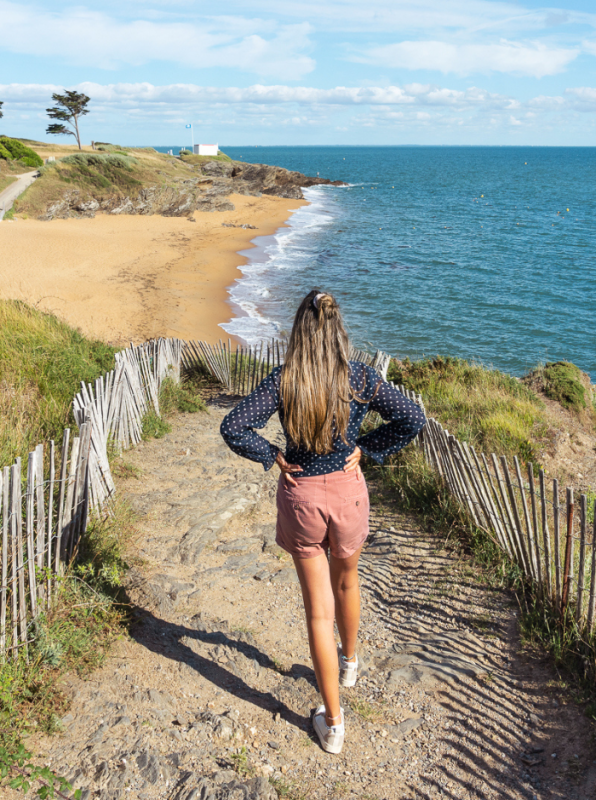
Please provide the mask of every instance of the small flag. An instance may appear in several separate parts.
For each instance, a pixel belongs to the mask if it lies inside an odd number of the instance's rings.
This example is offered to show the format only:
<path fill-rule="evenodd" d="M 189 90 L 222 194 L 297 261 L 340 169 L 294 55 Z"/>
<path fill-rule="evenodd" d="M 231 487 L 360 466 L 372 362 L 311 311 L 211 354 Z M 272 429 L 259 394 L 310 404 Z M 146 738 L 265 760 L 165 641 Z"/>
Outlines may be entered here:
<path fill-rule="evenodd" d="M 186 126 L 185 126 L 187 129 L 192 128 L 192 124 L 186 124 Z"/>

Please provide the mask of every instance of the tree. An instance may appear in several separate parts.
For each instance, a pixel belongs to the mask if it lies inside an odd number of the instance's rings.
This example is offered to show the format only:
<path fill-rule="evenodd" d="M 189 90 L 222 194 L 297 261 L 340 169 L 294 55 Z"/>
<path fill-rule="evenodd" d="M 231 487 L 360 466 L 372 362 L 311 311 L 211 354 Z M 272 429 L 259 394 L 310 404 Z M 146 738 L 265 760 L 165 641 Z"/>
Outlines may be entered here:
<path fill-rule="evenodd" d="M 58 104 L 55 107 L 46 109 L 49 117 L 61 121 L 57 123 L 50 124 L 46 130 L 46 133 L 56 135 L 73 135 L 76 139 L 80 150 L 81 146 L 78 122 L 79 118 L 89 113 L 86 107 L 91 98 L 84 94 L 68 90 L 62 95 L 56 93 L 52 95 L 52 99 Z"/>
<path fill-rule="evenodd" d="M 3 116 L 2 105 L 3 107 L 3 101 L 0 101 L 0 118 L 4 117 Z"/>

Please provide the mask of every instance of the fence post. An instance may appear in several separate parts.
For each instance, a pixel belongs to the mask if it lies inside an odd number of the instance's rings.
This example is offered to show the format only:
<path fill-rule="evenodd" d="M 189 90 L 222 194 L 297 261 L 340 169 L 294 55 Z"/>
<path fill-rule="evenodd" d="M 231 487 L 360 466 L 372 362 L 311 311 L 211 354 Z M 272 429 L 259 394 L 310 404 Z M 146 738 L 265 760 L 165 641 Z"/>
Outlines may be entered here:
<path fill-rule="evenodd" d="M 546 591 L 548 597 L 552 600 L 553 595 L 552 586 L 552 578 L 551 571 L 552 567 L 550 541 L 548 526 L 548 519 L 546 501 L 545 478 L 544 470 L 540 468 L 539 476 L 539 480 L 541 504 L 541 513 L 542 531 L 544 551 L 544 572 Z"/>
<path fill-rule="evenodd" d="M 567 488 L 566 493 L 566 514 L 567 522 L 566 541 L 564 565 L 561 613 L 561 618 L 563 619 L 568 605 L 573 574 L 573 532 L 574 510 L 574 496 L 572 488 Z"/>
<path fill-rule="evenodd" d="M 535 567 L 537 571 L 537 579 L 539 585 L 542 589 L 543 585 L 542 564 L 540 550 L 539 533 L 537 513 L 536 496 L 534 480 L 533 464 L 529 461 L 527 466 L 532 515 L 531 517 L 532 525 L 532 536 L 535 558 Z"/>
<path fill-rule="evenodd" d="M 594 620 L 596 585 L 596 501 L 595 499 L 593 508 L 594 514 L 594 518 L 592 536 L 592 548 L 591 553 L 592 557 L 591 570 L 590 591 L 588 612 L 587 629 L 589 634 L 591 634 L 594 624 Z"/>
<path fill-rule="evenodd" d="M 585 494 L 580 494 L 580 545 L 578 569 L 577 582 L 576 621 L 580 625 L 582 617 L 584 593 L 585 553 L 586 549 L 587 517 L 587 498 Z"/>

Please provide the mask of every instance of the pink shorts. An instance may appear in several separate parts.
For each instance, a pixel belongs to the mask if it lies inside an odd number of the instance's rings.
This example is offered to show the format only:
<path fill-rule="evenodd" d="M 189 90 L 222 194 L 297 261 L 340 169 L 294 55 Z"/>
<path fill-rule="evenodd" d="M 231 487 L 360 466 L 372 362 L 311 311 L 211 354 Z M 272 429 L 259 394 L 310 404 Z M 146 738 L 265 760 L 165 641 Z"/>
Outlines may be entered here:
<path fill-rule="evenodd" d="M 369 534 L 369 500 L 367 486 L 363 475 L 357 478 L 355 470 L 347 473 L 342 470 L 324 475 L 308 477 L 295 477 L 297 487 L 287 484 L 282 473 L 279 478 L 277 496 L 277 527 L 276 544 L 297 558 L 312 558 L 330 550 L 334 557 L 347 559 L 361 547 Z"/>

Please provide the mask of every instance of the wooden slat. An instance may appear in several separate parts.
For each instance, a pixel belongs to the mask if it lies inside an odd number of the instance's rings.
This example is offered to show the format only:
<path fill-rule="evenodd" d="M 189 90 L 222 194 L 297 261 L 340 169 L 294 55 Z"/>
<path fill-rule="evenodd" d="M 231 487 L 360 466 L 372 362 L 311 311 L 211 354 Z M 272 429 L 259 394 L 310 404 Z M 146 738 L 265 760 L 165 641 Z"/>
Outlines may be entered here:
<path fill-rule="evenodd" d="M 62 574 L 62 537 L 64 521 L 64 514 L 65 498 L 67 478 L 67 471 L 68 453 L 70 437 L 70 428 L 64 429 L 61 459 L 60 484 L 59 488 L 58 505 L 58 516 L 56 533 L 55 564 L 54 570 L 57 575 Z"/>
<path fill-rule="evenodd" d="M 520 495 L 526 531 L 526 538 L 525 540 L 529 571 L 529 576 L 536 581 L 538 577 L 536 562 L 536 555 L 534 551 L 533 539 L 531 530 L 531 526 L 526 497 L 525 488 L 518 459 L 515 455 L 513 459 Z"/>
<path fill-rule="evenodd" d="M 532 573 L 528 555 L 525 544 L 525 539 L 522 526 L 513 486 L 506 457 L 502 455 L 500 459 L 504 474 L 510 502 L 513 513 L 514 528 L 514 532 L 521 557 L 520 563 L 524 570 L 526 575 L 531 577 Z"/>
<path fill-rule="evenodd" d="M 61 557 L 64 563 L 68 563 L 69 554 L 71 550 L 71 544 L 72 528 L 71 524 L 73 513 L 73 505 L 78 457 L 79 445 L 80 441 L 79 437 L 74 437 L 72 441 L 70 460 L 63 514 L 62 551 Z"/>
<path fill-rule="evenodd" d="M 36 452 L 30 452 L 28 459 L 27 479 L 25 504 L 26 510 L 25 524 L 26 530 L 27 564 L 27 569 L 29 584 L 29 595 L 32 617 L 35 619 L 37 615 L 37 606 L 36 563 L 36 556 L 34 536 L 34 504 L 35 498 L 36 456 Z"/>
<path fill-rule="evenodd" d="M 488 461 L 482 452 L 481 456 L 487 481 L 490 488 L 490 495 L 501 530 L 503 539 L 505 543 L 505 550 L 511 558 L 515 558 L 516 554 L 515 547 L 505 513 L 500 499 L 496 476 L 493 481 Z"/>
<path fill-rule="evenodd" d="M 21 459 L 17 458 L 12 468 L 12 531 L 13 547 L 16 542 L 16 569 L 18 577 L 18 598 L 17 602 L 19 623 L 19 639 L 27 655 L 27 603 L 25 587 L 25 565 L 23 541 L 22 512 L 21 469 Z"/>
<path fill-rule="evenodd" d="M 577 577 L 576 621 L 580 625 L 583 615 L 584 588 L 585 572 L 585 560 L 587 540 L 587 498 L 585 494 L 580 494 L 580 540 L 579 559 Z"/>
<path fill-rule="evenodd" d="M 11 545 L 11 610 L 12 632 L 12 647 L 15 654 L 18 643 L 18 565 L 16 541 L 15 504 L 13 484 L 14 480 L 14 467 L 12 468 L 5 468 L 4 478 L 6 486 L 6 470 L 8 470 L 10 483 L 9 494 L 8 520 Z"/>
<path fill-rule="evenodd" d="M 53 535 L 54 487 L 55 489 L 55 443 L 52 439 L 50 443 L 49 468 L 48 499 L 47 530 L 47 558 L 48 574 L 52 571 L 53 565 L 52 553 Z M 48 576 L 47 587 L 46 586 L 48 609 L 51 603 L 52 585 L 51 581 Z"/>
<path fill-rule="evenodd" d="M 559 510 L 560 512 L 559 499 L 559 494 L 558 479 L 553 479 L 553 525 L 555 560 L 555 580 L 556 602 L 559 609 L 561 608 L 562 598 L 562 587 L 561 564 L 560 531 Z"/>
<path fill-rule="evenodd" d="M 534 481 L 533 464 L 529 461 L 527 465 L 529 492 L 531 503 L 531 516 L 532 530 L 531 534 L 535 558 L 536 579 L 541 587 L 543 582 L 542 569 L 542 561 L 540 553 L 540 541 L 538 523 L 536 497 Z"/>
<path fill-rule="evenodd" d="M 1 560 L 0 589 L 0 658 L 4 659 L 6 648 L 6 623 L 7 601 L 8 567 L 9 552 L 8 551 L 8 513 L 7 492 L 5 491 L 6 475 L 6 467 L 0 475 L 0 512 L 2 515 L 2 546 L 0 556 Z"/>
<path fill-rule="evenodd" d="M 567 523 L 566 532 L 565 552 L 563 576 L 563 581 L 561 611 L 562 617 L 565 613 L 570 599 L 571 588 L 573 576 L 573 564 L 574 558 L 573 535 L 574 509 L 574 493 L 572 488 L 567 488 L 566 493 L 566 519 Z"/>
<path fill-rule="evenodd" d="M 548 598 L 552 599 L 553 594 L 552 577 L 551 569 L 552 569 L 550 536 L 548 526 L 548 518 L 546 501 L 545 474 L 543 469 L 540 469 L 539 476 L 539 482 L 541 509 L 541 518 L 543 545 L 544 567 L 544 577 L 546 594 Z"/>
<path fill-rule="evenodd" d="M 523 555 L 519 541 L 515 520 L 509 504 L 507 488 L 505 479 L 502 477 L 500 467 L 496 455 L 492 452 L 491 458 L 499 492 L 502 507 L 504 511 L 507 524 L 509 537 L 518 563 L 523 569 L 524 566 Z"/>
<path fill-rule="evenodd" d="M 588 606 L 588 610 L 587 629 L 589 634 L 593 633 L 595 614 L 596 590 L 596 499 L 593 507 L 594 517 L 592 534 L 591 557 L 591 569 L 590 592 Z"/>

